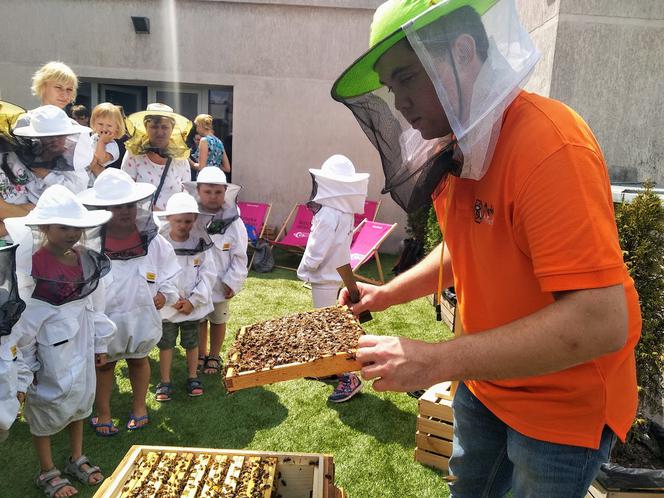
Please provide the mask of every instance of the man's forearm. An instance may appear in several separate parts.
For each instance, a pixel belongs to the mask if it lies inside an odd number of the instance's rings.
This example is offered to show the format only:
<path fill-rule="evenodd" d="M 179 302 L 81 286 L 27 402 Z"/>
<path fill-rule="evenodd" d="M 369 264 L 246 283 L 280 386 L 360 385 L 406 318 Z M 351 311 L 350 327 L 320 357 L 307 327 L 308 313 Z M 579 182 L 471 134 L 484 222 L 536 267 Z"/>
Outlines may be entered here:
<path fill-rule="evenodd" d="M 381 288 L 384 293 L 389 296 L 389 301 L 391 305 L 406 303 L 415 299 L 435 293 L 438 289 L 442 244 L 439 244 L 434 250 L 415 266 L 402 274 L 396 277 L 387 284 Z M 453 278 L 449 254 L 446 254 L 445 261 L 443 288 L 449 287 L 453 285 Z"/>
<path fill-rule="evenodd" d="M 427 354 L 437 357 L 439 361 L 432 361 L 434 383 L 443 380 L 492 380 L 524 377 L 545 374 L 566 369 L 618 350 L 623 346 L 627 337 L 627 308 L 622 284 L 613 287 L 572 292 L 538 312 L 484 333 L 469 334 L 450 341 L 431 345 Z"/>

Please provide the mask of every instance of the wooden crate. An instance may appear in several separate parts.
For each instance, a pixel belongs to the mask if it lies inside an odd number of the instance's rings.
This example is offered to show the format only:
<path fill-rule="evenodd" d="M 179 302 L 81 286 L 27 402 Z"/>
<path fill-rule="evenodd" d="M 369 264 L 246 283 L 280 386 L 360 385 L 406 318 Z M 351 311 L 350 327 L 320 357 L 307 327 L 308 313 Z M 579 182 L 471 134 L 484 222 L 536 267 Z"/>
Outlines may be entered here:
<path fill-rule="evenodd" d="M 362 366 L 353 355 L 346 352 L 342 352 L 331 355 L 327 355 L 315 360 L 278 366 L 257 371 L 251 371 L 237 372 L 234 368 L 229 368 L 225 375 L 224 382 L 227 391 L 232 392 L 242 389 L 306 377 L 322 377 L 360 370 Z M 245 332 L 247 327 L 242 327 L 238 335 L 238 340 Z"/>
<path fill-rule="evenodd" d="M 343 490 L 334 486 L 334 465 L 332 456 L 319 454 L 289 453 L 266 452 L 220 449 L 209 449 L 157 446 L 134 445 L 128 451 L 111 476 L 106 479 L 93 498 L 120 498 L 122 494 L 122 488 L 129 479 L 140 457 L 150 452 L 185 454 L 191 453 L 195 455 L 224 456 L 232 457 L 241 467 L 243 458 L 248 459 L 254 457 L 273 457 L 277 459 L 277 463 L 274 481 L 276 489 L 275 494 L 284 498 L 348 498 Z M 265 490 L 265 498 L 270 498 L 272 492 Z"/>
<path fill-rule="evenodd" d="M 608 490 L 601 485 L 598 481 L 594 481 L 588 491 L 586 498 L 660 498 L 664 497 L 664 489 L 658 490 L 641 490 L 643 491 L 635 490 L 631 491 L 615 490 Z"/>
<path fill-rule="evenodd" d="M 416 428 L 416 439 L 415 460 L 423 464 L 437 468 L 444 471 L 448 471 L 449 459 L 452 453 L 453 426 L 452 393 L 453 383 L 445 382 L 433 386 L 425 392 L 419 400 Z"/>

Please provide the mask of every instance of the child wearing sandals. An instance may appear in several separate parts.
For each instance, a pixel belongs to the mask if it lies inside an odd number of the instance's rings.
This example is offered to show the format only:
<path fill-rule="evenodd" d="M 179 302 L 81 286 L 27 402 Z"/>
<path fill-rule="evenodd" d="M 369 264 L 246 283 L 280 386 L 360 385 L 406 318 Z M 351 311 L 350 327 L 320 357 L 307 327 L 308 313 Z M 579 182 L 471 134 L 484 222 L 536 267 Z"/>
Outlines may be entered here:
<path fill-rule="evenodd" d="M 162 336 L 158 344 L 160 352 L 160 382 L 156 387 L 156 400 L 160 402 L 170 401 L 173 391 L 170 374 L 175 343 L 179 330 L 181 346 L 186 350 L 186 359 L 188 374 L 186 385 L 187 394 L 192 397 L 203 395 L 203 386 L 197 375 L 198 341 L 198 325 L 200 320 L 208 315 L 213 309 L 211 293 L 216 277 L 216 268 L 211 250 L 212 242 L 205 229 L 205 217 L 201 215 L 195 198 L 184 192 L 173 194 L 167 203 L 166 210 L 156 213 L 160 218 L 164 217 L 167 221 L 161 226 L 160 233 L 172 244 L 182 270 L 176 279 L 176 285 L 180 296 L 177 302 L 171 306 L 166 306 L 161 309 L 162 322 Z"/>
<path fill-rule="evenodd" d="M 106 299 L 108 316 L 117 325 L 117 331 L 108 347 L 108 363 L 97 369 L 97 392 L 95 402 L 97 415 L 90 420 L 97 435 L 105 437 L 117 434 L 119 429 L 112 422 L 110 403 L 114 385 L 114 370 L 117 361 L 123 359 L 127 361 L 133 396 L 132 407 L 125 428 L 130 431 L 144 428 L 149 422 L 146 400 L 150 377 L 148 355 L 162 335 L 160 309 L 175 304 L 179 297 L 175 283 L 175 278 L 180 270 L 173 248 L 159 233 L 151 209 L 151 200 L 156 187 L 146 183 L 135 183 L 127 173 L 110 167 L 99 175 L 92 188 L 78 194 L 83 204 L 109 210 L 113 215 L 110 222 L 100 233 L 102 252 L 111 259 L 111 270 L 106 279 Z"/>
<path fill-rule="evenodd" d="M 30 297 L 26 297 L 27 310 L 15 327 L 20 337 L 18 345 L 22 354 L 21 362 L 34 373 L 34 381 L 28 386 L 25 378 L 19 380 L 18 391 L 25 392 L 24 416 L 32 434 L 40 466 L 36 483 L 47 496 L 70 496 L 78 492 L 68 479 L 63 478 L 53 462 L 50 438 L 67 427 L 70 438 L 70 457 L 65 461 L 64 472 L 87 485 L 98 485 L 104 478 L 99 468 L 93 465 L 83 453 L 83 421 L 91 414 L 95 393 L 95 367 L 105 364 L 107 345 L 116 328 L 104 313 L 104 289 L 99 280 L 110 270 L 110 260 L 92 248 L 95 240 L 89 229 L 105 224 L 110 218 L 110 213 L 88 211 L 68 188 L 57 185 L 45 190 L 33 211 L 23 218 L 7 218 L 6 225 L 13 239 L 19 243 L 23 257 L 19 256 L 18 271 L 32 277 L 34 284 L 31 289 Z"/>
<path fill-rule="evenodd" d="M 241 289 L 248 274 L 247 263 L 247 250 L 248 240 L 247 231 L 237 209 L 236 200 L 240 187 L 236 185 L 227 183 L 224 172 L 219 167 L 207 166 L 200 170 L 196 182 L 185 182 L 185 188 L 197 199 L 202 213 L 211 215 L 212 219 L 206 227 L 214 245 L 212 249 L 217 270 L 217 278 L 212 291 L 212 300 L 215 309 L 199 323 L 199 364 L 204 374 L 215 374 L 221 371 L 220 351 L 225 337 L 226 325 L 229 318 L 229 302 Z M 209 331 L 210 343 L 208 350 L 208 320 L 210 324 Z"/>

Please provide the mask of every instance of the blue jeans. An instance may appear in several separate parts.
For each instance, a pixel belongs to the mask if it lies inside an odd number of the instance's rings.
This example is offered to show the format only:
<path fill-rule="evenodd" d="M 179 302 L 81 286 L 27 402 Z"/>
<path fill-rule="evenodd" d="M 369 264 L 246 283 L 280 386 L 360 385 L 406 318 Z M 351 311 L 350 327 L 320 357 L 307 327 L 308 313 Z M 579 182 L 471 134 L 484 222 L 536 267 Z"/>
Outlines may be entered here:
<path fill-rule="evenodd" d="M 458 479 L 449 484 L 452 497 L 471 498 L 483 498 L 504 497 L 511 489 L 514 498 L 584 498 L 602 463 L 606 462 L 616 438 L 613 432 L 606 426 L 603 432 L 600 445 L 597 450 L 536 440 L 519 433 L 501 421 L 476 398 L 463 383 L 460 383 L 453 402 L 454 412 L 454 426 L 453 453 L 449 463 L 450 473 Z"/>

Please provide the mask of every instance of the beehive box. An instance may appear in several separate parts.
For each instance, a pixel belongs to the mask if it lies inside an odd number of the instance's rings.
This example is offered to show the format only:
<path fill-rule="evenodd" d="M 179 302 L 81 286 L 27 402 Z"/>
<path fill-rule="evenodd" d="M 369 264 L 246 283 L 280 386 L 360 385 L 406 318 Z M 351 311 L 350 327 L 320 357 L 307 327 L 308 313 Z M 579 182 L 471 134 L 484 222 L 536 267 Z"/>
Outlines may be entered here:
<path fill-rule="evenodd" d="M 416 426 L 416 439 L 415 460 L 425 465 L 437 468 L 447 472 L 449 468 L 449 459 L 452 453 L 453 426 L 452 393 L 453 387 L 451 382 L 445 382 L 433 386 L 420 397 L 418 407 L 418 414 Z"/>
<path fill-rule="evenodd" d="M 93 498 L 157 497 L 204 498 L 215 496 L 269 498 L 273 497 L 292 498 L 346 498 L 345 492 L 334 485 L 334 465 L 332 456 L 318 454 L 262 452 L 224 449 L 209 449 L 136 445 L 131 447 L 112 475 L 104 481 Z M 164 461 L 175 462 L 164 466 Z M 250 479 L 243 479 L 248 474 Z"/>
<path fill-rule="evenodd" d="M 634 490 L 630 491 L 620 490 L 608 490 L 597 481 L 594 481 L 590 487 L 586 496 L 586 498 L 662 498 L 664 495 L 664 489 L 656 490 Z"/>
<path fill-rule="evenodd" d="M 350 310 L 344 306 L 334 306 L 258 323 L 241 329 L 229 354 L 228 367 L 224 379 L 226 389 L 231 392 L 246 388 L 306 377 L 324 377 L 359 370 L 361 365 L 355 358 L 357 340 L 364 332 Z M 248 347 L 248 351 L 241 350 Z"/>

